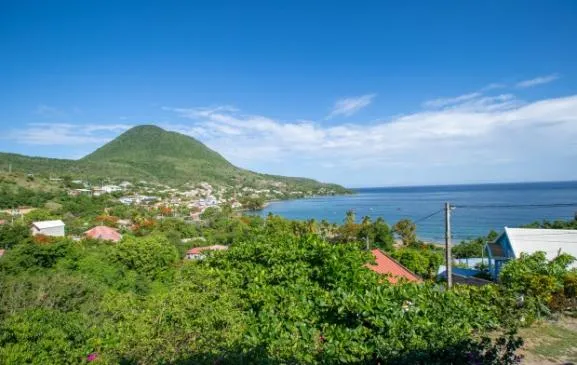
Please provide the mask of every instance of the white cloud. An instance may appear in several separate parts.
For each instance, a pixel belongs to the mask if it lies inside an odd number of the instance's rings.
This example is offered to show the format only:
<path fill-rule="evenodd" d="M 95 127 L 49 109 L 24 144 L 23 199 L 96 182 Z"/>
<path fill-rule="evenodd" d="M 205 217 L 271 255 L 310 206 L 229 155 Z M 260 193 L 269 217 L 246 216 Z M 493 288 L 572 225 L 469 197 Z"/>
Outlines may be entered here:
<path fill-rule="evenodd" d="M 62 123 L 32 123 L 27 125 L 24 129 L 11 131 L 8 135 L 8 139 L 14 140 L 16 142 L 31 145 L 62 145 L 67 146 L 89 144 L 100 144 L 105 143 L 114 138 L 117 132 L 129 129 L 132 126 L 123 124 L 91 124 L 81 125 Z"/>
<path fill-rule="evenodd" d="M 473 92 L 465 97 L 449 98 L 429 104 L 442 107 L 395 117 L 389 120 L 368 124 L 342 124 L 329 126 L 309 121 L 290 122 L 277 120 L 258 115 L 245 114 L 231 108 L 165 108 L 184 118 L 192 120 L 191 124 L 168 127 L 199 138 L 234 163 L 244 167 L 275 173 L 290 173 L 346 183 L 352 183 L 363 176 L 365 185 L 387 176 L 387 182 L 407 183 L 412 175 L 435 173 L 438 168 L 452 169 L 453 175 L 461 173 L 461 182 L 472 176 L 485 177 L 488 170 L 483 171 L 482 165 L 489 169 L 524 165 L 527 172 L 536 165 L 529 161 L 546 158 L 552 161 L 558 156 L 577 156 L 577 94 L 561 98 L 526 102 L 510 94 L 488 96 Z M 234 134 L 227 129 L 232 127 Z"/>
<path fill-rule="evenodd" d="M 457 104 L 466 101 L 480 97 L 482 94 L 479 92 L 475 92 L 471 93 L 465 94 L 455 97 L 445 98 L 439 98 L 427 101 L 423 103 L 423 107 L 430 108 L 437 108 L 444 107 Z"/>
<path fill-rule="evenodd" d="M 340 115 L 345 116 L 350 116 L 371 104 L 372 100 L 377 95 L 373 94 L 367 94 L 362 96 L 346 98 L 336 101 L 331 111 L 327 117 L 329 119 Z"/>
<path fill-rule="evenodd" d="M 532 79 L 522 81 L 517 83 L 516 86 L 520 88 L 527 88 L 543 84 L 549 83 L 558 79 L 560 75 L 554 74 L 549 75 L 537 77 Z"/>
<path fill-rule="evenodd" d="M 577 95 L 531 101 L 525 101 L 510 93 L 492 94 L 477 92 L 450 98 L 437 99 L 428 103 L 429 108 L 376 121 L 349 123 L 326 123 L 308 120 L 280 120 L 257 114 L 247 113 L 230 106 L 220 106 L 184 108 L 162 108 L 174 116 L 180 117 L 180 121 L 170 118 L 159 126 L 198 138 L 236 165 L 263 172 L 311 177 L 351 185 L 417 184 L 483 181 L 577 179 L 577 172 L 568 168 L 577 158 Z M 31 124 L 4 137 L 20 143 L 30 145 L 97 146 L 106 142 L 131 126 L 127 124 L 99 124 L 79 125 L 62 124 Z"/>

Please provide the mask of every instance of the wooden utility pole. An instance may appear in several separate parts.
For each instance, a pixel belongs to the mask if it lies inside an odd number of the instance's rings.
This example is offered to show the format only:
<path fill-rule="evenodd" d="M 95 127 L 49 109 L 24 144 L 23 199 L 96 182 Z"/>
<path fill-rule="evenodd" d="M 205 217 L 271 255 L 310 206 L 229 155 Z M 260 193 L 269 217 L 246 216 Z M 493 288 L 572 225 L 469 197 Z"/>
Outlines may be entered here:
<path fill-rule="evenodd" d="M 452 266 L 451 243 L 451 234 L 450 217 L 450 213 L 451 207 L 449 202 L 445 202 L 445 257 L 446 267 L 447 281 L 447 285 L 449 289 L 452 287 Z"/>

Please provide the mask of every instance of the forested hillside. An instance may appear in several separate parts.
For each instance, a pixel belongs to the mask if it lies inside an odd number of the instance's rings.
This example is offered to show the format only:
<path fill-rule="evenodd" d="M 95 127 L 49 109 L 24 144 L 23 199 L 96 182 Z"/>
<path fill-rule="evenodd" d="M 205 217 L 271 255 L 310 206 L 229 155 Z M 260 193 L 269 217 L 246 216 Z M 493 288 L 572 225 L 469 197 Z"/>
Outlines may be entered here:
<path fill-rule="evenodd" d="M 142 179 L 173 185 L 206 181 L 212 184 L 223 185 L 260 187 L 273 186 L 280 183 L 293 190 L 323 192 L 345 193 L 349 191 L 338 185 L 320 183 L 311 179 L 287 177 L 261 174 L 239 168 L 230 163 L 220 155 L 195 139 L 175 132 L 169 132 L 152 125 L 134 127 L 92 153 L 79 160 L 71 160 L 31 157 L 14 154 L 0 153 L 0 162 L 4 170 L 11 166 L 13 171 L 36 174 L 68 175 L 79 178 Z"/>

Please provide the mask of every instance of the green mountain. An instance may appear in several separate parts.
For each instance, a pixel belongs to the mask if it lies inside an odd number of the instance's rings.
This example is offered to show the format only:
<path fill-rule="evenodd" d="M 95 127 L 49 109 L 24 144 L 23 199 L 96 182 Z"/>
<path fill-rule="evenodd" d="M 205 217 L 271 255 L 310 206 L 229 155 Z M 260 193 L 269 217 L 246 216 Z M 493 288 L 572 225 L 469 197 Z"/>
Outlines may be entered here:
<path fill-rule="evenodd" d="M 348 191 L 339 185 L 320 183 L 311 179 L 276 176 L 257 173 L 234 166 L 219 154 L 193 138 L 179 133 L 166 131 L 156 126 L 144 125 L 132 128 L 90 154 L 79 160 L 52 159 L 4 153 L 0 153 L 0 161 L 3 166 L 11 165 L 13 170 L 28 173 L 58 175 L 68 175 L 74 178 L 125 180 L 141 179 L 173 185 L 206 181 L 212 184 L 221 185 L 260 187 L 282 185 L 293 190 L 317 192 L 321 189 L 338 193 L 343 193 Z"/>

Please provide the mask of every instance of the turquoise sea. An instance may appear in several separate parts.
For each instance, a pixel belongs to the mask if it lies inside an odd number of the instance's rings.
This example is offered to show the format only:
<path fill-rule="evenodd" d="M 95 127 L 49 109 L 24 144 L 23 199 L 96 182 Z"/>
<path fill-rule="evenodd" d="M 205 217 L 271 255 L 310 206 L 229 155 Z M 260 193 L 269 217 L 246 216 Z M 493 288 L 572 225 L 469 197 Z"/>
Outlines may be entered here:
<path fill-rule="evenodd" d="M 347 211 L 353 209 L 359 222 L 364 215 L 373 218 L 382 217 L 391 224 L 402 218 L 409 218 L 417 222 L 419 237 L 424 240 L 442 241 L 444 232 L 444 215 L 442 211 L 445 201 L 457 206 L 452 210 L 452 221 L 453 239 L 457 241 L 486 234 L 492 229 L 501 232 L 504 226 L 514 227 L 530 223 L 537 220 L 573 219 L 577 211 L 577 182 L 544 182 L 542 183 L 524 183 L 436 186 L 376 188 L 355 189 L 356 194 L 345 196 L 315 197 L 295 200 L 273 202 L 257 214 L 265 216 L 270 213 L 277 214 L 287 218 L 300 220 L 313 219 L 341 223 Z M 423 218 L 438 212 L 429 218 Z"/>

